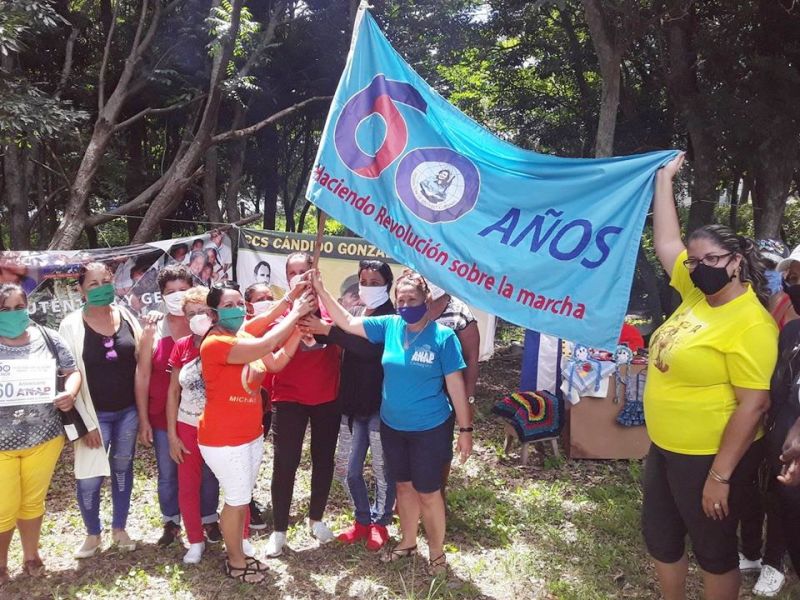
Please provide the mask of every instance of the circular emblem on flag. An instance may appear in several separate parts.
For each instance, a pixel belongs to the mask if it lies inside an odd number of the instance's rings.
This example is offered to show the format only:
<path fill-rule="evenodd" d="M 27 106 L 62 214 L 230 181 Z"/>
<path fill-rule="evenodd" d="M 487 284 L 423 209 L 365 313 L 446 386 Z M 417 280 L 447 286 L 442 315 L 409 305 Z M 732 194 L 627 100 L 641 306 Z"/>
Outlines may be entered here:
<path fill-rule="evenodd" d="M 417 216 L 427 222 L 434 223 L 455 221 L 471 210 L 476 204 L 480 187 L 480 177 L 478 169 L 468 158 L 448 148 L 418 148 L 405 155 L 398 165 L 395 178 L 396 190 L 401 201 Z"/>

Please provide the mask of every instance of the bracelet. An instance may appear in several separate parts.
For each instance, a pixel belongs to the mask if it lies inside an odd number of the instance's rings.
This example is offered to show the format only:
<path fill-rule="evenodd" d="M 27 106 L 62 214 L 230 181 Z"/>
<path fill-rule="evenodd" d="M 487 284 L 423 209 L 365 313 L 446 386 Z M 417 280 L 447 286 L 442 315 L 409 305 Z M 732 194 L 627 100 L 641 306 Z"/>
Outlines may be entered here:
<path fill-rule="evenodd" d="M 726 485 L 730 485 L 730 480 L 725 478 L 720 475 L 711 467 L 709 471 L 709 476 L 713 479 L 718 482 Z"/>
<path fill-rule="evenodd" d="M 469 427 L 463 428 L 464 427 L 459 427 L 459 433 L 471 433 L 475 430 L 474 429 L 473 427 Z"/>
<path fill-rule="evenodd" d="M 287 302 L 291 307 L 293 303 L 293 302 L 289 294 L 287 294 L 281 299 Z"/>

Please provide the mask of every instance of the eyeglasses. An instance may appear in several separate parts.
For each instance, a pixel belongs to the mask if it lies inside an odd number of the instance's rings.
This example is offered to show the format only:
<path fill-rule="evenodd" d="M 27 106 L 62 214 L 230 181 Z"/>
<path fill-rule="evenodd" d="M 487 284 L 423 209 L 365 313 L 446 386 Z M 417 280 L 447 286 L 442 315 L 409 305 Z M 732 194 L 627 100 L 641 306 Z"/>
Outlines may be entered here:
<path fill-rule="evenodd" d="M 701 263 L 707 266 L 714 267 L 718 265 L 721 259 L 733 255 L 733 252 L 718 255 L 710 254 L 698 259 L 699 258 L 689 258 L 683 261 L 683 265 L 687 267 L 689 270 L 693 270 Z M 725 266 L 727 266 L 726 262 Z"/>
<path fill-rule="evenodd" d="M 230 289 L 238 291 L 241 289 L 238 283 L 234 281 L 223 281 L 221 282 L 217 282 L 212 284 L 211 288 L 221 290 Z"/>
<path fill-rule="evenodd" d="M 114 361 L 118 360 L 118 355 L 114 347 L 114 341 L 112 337 L 103 337 L 103 345 L 106 349 L 105 359 L 109 361 Z"/>

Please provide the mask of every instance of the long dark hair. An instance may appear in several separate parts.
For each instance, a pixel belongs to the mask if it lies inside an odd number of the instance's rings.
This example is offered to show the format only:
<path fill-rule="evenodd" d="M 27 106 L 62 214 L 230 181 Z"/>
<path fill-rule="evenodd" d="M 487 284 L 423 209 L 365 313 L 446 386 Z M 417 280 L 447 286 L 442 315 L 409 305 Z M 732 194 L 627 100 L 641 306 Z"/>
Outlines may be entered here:
<path fill-rule="evenodd" d="M 376 272 L 382 276 L 386 283 L 387 292 L 390 292 L 393 281 L 393 274 L 389 265 L 383 261 L 364 259 L 359 262 L 358 273 L 359 277 L 363 270 L 368 270 Z"/>
<path fill-rule="evenodd" d="M 710 240 L 728 252 L 743 256 L 740 265 L 739 279 L 744 283 L 749 283 L 763 305 L 767 308 L 769 300 L 769 293 L 765 274 L 766 266 L 754 241 L 747 237 L 736 234 L 733 230 L 726 226 L 718 224 L 702 226 L 690 234 L 688 241 L 704 238 Z"/>

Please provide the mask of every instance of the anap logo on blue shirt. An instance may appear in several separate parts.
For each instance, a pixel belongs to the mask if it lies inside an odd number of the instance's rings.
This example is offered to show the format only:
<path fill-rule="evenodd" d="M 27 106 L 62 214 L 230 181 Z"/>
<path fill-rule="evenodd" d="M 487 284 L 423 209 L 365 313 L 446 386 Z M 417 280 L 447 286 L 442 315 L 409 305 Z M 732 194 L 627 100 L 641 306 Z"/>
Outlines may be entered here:
<path fill-rule="evenodd" d="M 415 350 L 411 358 L 411 362 L 420 365 L 428 366 L 433 364 L 435 361 L 436 355 L 429 345 L 426 344 Z"/>

